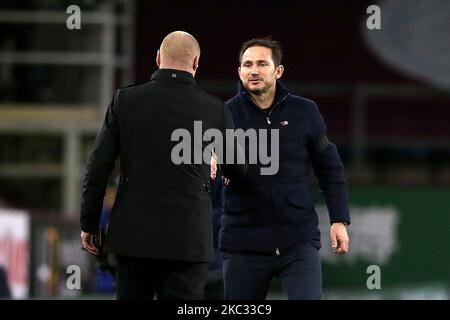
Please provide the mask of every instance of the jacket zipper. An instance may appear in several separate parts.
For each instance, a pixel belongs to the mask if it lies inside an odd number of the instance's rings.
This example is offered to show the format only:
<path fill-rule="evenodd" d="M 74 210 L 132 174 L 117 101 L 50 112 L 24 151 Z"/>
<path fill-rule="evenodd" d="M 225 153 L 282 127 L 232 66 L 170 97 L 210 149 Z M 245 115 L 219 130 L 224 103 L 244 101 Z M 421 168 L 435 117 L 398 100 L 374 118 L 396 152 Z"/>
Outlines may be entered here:
<path fill-rule="evenodd" d="M 284 97 L 275 104 L 270 111 L 266 116 L 266 120 L 268 125 L 272 125 L 271 124 L 270 118 L 269 118 L 271 114 L 281 102 L 283 102 L 289 95 L 289 93 L 287 93 Z"/>
<path fill-rule="evenodd" d="M 287 93 L 284 97 L 277 102 L 271 109 L 273 109 L 266 115 L 266 120 L 268 125 L 271 125 L 270 116 L 272 112 L 276 109 L 276 107 L 288 97 L 290 93 Z M 280 255 L 280 251 L 278 247 L 277 248 L 276 246 L 275 251 L 276 256 L 278 256 Z M 261 112 L 263 112 L 262 109 Z"/>
<path fill-rule="evenodd" d="M 272 112 L 276 109 L 278 105 L 286 99 L 289 95 L 289 93 L 287 93 L 284 97 L 277 102 L 271 109 L 270 111 L 266 116 L 266 120 L 268 125 L 271 125 L 270 116 Z M 275 255 L 278 256 L 280 255 L 280 251 L 278 247 L 276 247 L 275 251 Z M 273 224 L 273 221 L 272 222 Z"/>

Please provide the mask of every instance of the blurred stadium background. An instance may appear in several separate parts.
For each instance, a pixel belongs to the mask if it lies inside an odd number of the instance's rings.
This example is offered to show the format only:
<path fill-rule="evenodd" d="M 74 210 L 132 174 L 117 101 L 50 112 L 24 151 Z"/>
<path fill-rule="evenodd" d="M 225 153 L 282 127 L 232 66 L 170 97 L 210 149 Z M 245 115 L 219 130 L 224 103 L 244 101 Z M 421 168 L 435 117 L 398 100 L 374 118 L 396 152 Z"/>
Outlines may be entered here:
<path fill-rule="evenodd" d="M 350 228 L 350 254 L 340 257 L 332 256 L 329 249 L 329 222 L 323 204 L 318 209 L 321 219 L 324 299 L 448 299 L 450 288 L 450 75 L 450 2 L 445 0 L 297 1 L 277 0 L 183 1 L 31 0 L 11 1 L 0 0 L 0 264 L 6 272 L 13 299 L 43 299 L 114 298 L 112 278 L 99 269 L 94 258 L 80 250 L 78 217 L 82 179 L 89 151 L 114 90 L 121 86 L 148 81 L 155 68 L 155 55 L 163 37 L 173 30 L 186 30 L 200 41 L 202 52 L 197 80 L 200 87 L 225 100 L 235 95 L 237 81 L 238 51 L 242 42 L 256 36 L 271 35 L 283 45 L 285 51 L 283 80 L 293 92 L 316 101 L 328 124 L 329 136 L 337 145 L 347 169 L 353 222 Z M 381 30 L 370 30 L 366 28 L 367 7 L 373 3 L 381 7 Z M 81 8 L 81 30 L 70 30 L 66 27 L 67 7 L 73 3 Z M 68 265 L 78 265 L 81 271 L 81 290 L 69 290 L 66 285 Z M 381 272 L 381 289 L 369 290 L 366 285 L 370 265 L 379 265 Z M 278 283 L 274 281 L 268 299 L 284 299 Z M 105 203 L 105 211 L 113 202 L 114 183 Z"/>

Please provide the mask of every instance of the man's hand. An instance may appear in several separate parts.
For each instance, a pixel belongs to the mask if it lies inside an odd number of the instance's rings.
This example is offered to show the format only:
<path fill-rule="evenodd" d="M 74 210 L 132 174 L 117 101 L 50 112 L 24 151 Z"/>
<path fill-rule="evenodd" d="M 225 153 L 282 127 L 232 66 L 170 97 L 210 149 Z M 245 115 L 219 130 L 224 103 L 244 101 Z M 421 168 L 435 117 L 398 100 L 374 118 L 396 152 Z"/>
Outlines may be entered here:
<path fill-rule="evenodd" d="M 347 230 L 345 226 L 342 222 L 336 222 L 338 223 L 333 223 L 330 230 L 331 242 L 332 247 L 334 253 L 347 253 L 348 251 L 349 238 L 347 232 Z"/>
<path fill-rule="evenodd" d="M 225 186 L 228 186 L 230 182 L 230 179 L 226 178 L 223 176 L 222 175 L 222 180 Z"/>
<path fill-rule="evenodd" d="M 213 181 L 216 177 L 217 173 L 217 157 L 214 152 L 213 150 L 212 153 L 211 158 L 211 162 L 210 169 L 211 167 L 210 176 Z"/>
<path fill-rule="evenodd" d="M 90 253 L 95 255 L 99 255 L 98 249 L 93 243 L 93 242 L 95 235 L 93 234 L 82 231 L 81 234 L 81 238 L 82 244 L 84 249 Z M 98 236 L 96 236 L 96 240 L 99 241 L 100 241 L 100 237 Z M 99 246 L 102 244 L 98 243 L 97 242 L 97 246 Z"/>

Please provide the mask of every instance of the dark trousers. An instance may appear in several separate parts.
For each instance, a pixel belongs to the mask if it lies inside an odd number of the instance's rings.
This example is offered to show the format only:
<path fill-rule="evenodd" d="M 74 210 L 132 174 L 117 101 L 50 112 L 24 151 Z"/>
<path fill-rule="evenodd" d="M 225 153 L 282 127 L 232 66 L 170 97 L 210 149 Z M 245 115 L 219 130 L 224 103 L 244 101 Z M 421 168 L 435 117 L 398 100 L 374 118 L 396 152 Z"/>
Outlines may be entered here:
<path fill-rule="evenodd" d="M 199 300 L 203 299 L 205 283 L 209 264 L 201 262 L 200 263 L 192 262 L 163 260 L 146 258 L 139 258 L 123 256 L 117 256 L 117 299 L 135 300 L 150 299 L 154 299 L 156 293 L 157 300 Z"/>
<path fill-rule="evenodd" d="M 218 269 L 210 269 L 208 272 L 207 280 L 206 282 L 204 296 L 204 300 L 223 300 L 224 298 L 223 272 L 224 271 L 220 268 Z"/>
<path fill-rule="evenodd" d="M 223 270 L 224 268 L 224 279 L 225 299 L 238 300 L 262 300 L 266 298 L 267 292 L 271 281 L 273 277 L 277 277 L 290 300 L 309 299 L 321 299 L 322 276 L 319 250 L 310 243 L 302 243 L 285 252 L 280 252 L 279 256 L 274 255 L 256 254 L 228 253 L 224 253 Z"/>

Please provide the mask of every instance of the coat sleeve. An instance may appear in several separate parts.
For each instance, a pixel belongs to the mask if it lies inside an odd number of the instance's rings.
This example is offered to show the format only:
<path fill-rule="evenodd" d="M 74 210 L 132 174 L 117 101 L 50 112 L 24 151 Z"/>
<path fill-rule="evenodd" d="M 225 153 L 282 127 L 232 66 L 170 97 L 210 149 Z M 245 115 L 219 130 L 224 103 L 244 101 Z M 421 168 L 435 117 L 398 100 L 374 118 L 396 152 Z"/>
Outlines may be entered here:
<path fill-rule="evenodd" d="M 233 135 L 227 134 L 227 130 L 234 130 L 235 126 L 231 112 L 227 106 L 224 106 L 223 109 L 222 122 L 221 126 L 222 136 L 224 137 L 223 150 L 223 154 L 222 163 L 221 169 L 224 177 L 231 179 L 242 179 L 246 174 L 248 168 L 248 164 L 245 157 L 245 152 L 243 146 L 241 146 L 237 138 Z M 226 153 L 232 150 L 233 152 L 232 157 Z"/>
<path fill-rule="evenodd" d="M 116 159 L 119 153 L 119 126 L 117 118 L 117 108 L 119 101 L 119 89 L 113 97 L 112 101 L 108 107 L 102 127 L 94 143 L 93 149 L 87 163 L 87 168 L 84 179 L 82 197 L 80 224 L 83 231 L 92 233 L 97 231 L 99 224 L 103 202 L 109 177 L 114 167 Z"/>
<path fill-rule="evenodd" d="M 319 186 L 327 206 L 331 223 L 344 221 L 350 224 L 350 215 L 348 205 L 348 199 L 347 184 L 344 172 L 344 167 L 337 150 L 336 146 L 327 139 L 325 122 L 315 102 L 312 109 L 310 133 L 308 139 L 308 147 L 314 172 L 319 182 Z"/>

